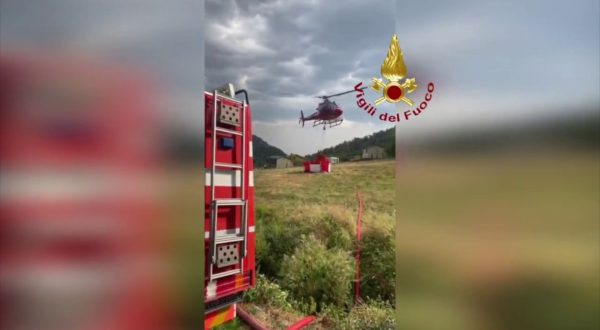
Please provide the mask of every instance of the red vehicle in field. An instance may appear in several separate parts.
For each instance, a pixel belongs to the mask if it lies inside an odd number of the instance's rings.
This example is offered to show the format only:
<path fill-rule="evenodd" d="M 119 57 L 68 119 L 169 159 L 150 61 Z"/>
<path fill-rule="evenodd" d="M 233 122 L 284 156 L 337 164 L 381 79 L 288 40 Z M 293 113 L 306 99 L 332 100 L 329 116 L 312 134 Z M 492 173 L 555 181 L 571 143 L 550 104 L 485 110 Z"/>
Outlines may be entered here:
<path fill-rule="evenodd" d="M 231 84 L 212 92 L 205 92 L 205 251 L 205 329 L 209 329 L 233 319 L 236 315 L 236 302 L 240 301 L 242 293 L 255 285 L 256 278 L 255 267 L 254 187 L 253 168 L 251 112 L 247 96 L 244 89 L 235 93 Z M 235 94 L 245 93 L 246 99 L 236 99 Z"/>
<path fill-rule="evenodd" d="M 309 173 L 330 173 L 331 171 L 331 162 L 327 156 L 320 154 L 313 160 L 304 162 L 304 172 Z"/>

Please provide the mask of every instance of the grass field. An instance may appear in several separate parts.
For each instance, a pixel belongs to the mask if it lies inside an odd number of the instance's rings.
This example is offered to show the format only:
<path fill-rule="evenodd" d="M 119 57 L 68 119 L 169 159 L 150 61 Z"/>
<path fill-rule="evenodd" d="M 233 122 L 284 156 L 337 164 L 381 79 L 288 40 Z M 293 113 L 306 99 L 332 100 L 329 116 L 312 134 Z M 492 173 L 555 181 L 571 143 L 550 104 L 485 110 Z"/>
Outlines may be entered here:
<path fill-rule="evenodd" d="M 377 161 L 334 164 L 332 172 L 328 174 L 312 173 L 304 173 L 301 168 L 297 168 L 278 170 L 257 170 L 255 176 L 256 188 L 256 203 L 258 207 L 277 209 L 294 219 L 318 218 L 326 214 L 332 216 L 339 222 L 344 224 L 354 233 L 357 211 L 357 191 L 362 193 L 364 202 L 363 221 L 367 223 L 373 222 L 376 226 L 391 229 L 395 220 L 394 209 L 395 196 L 394 185 L 394 161 Z"/>
<path fill-rule="evenodd" d="M 397 164 L 392 161 L 350 163 L 335 165 L 331 174 L 303 174 L 299 168 L 280 170 L 257 170 L 255 176 L 257 215 L 257 250 L 260 272 L 266 275 L 262 284 L 245 305 L 261 320 L 275 329 L 284 327 L 312 312 L 319 316 L 319 322 L 312 328 L 381 328 L 388 318 L 391 309 L 384 300 L 397 303 L 397 328 L 405 329 L 593 329 L 598 327 L 599 285 L 599 158 L 596 153 L 564 153 L 530 155 L 521 153 L 490 155 L 466 155 L 450 157 L 407 157 Z M 346 294 L 336 308 L 310 306 L 285 278 L 291 277 L 299 281 L 310 273 L 291 272 L 292 260 L 301 260 L 305 235 L 315 236 L 308 244 L 324 246 L 311 254 L 333 258 L 337 254 L 352 267 L 357 202 L 356 191 L 361 191 L 365 203 L 364 222 L 365 237 L 362 286 L 365 292 L 386 298 L 370 300 L 360 308 L 352 308 L 352 287 L 345 284 Z M 391 244 L 381 244 L 396 231 Z M 317 256 L 303 266 L 320 262 Z"/>
<path fill-rule="evenodd" d="M 267 275 L 267 279 L 274 282 L 282 282 L 285 289 L 285 278 L 291 275 L 279 269 L 265 269 L 265 267 L 276 268 L 283 257 L 297 254 L 297 248 L 302 245 L 302 236 L 312 235 L 317 243 L 321 243 L 325 246 L 323 259 L 327 257 L 330 251 L 348 262 L 343 264 L 349 267 L 351 277 L 354 273 L 353 254 L 355 250 L 356 221 L 358 209 L 357 191 L 361 193 L 364 204 L 363 215 L 363 230 L 368 238 L 371 232 L 387 237 L 391 243 L 387 248 L 390 253 L 386 263 L 393 265 L 393 230 L 395 218 L 394 207 L 394 161 L 381 161 L 335 164 L 331 174 L 314 174 L 304 173 L 301 168 L 257 170 L 255 174 L 256 200 L 258 217 L 260 222 L 257 226 L 257 247 L 259 270 Z M 273 313 L 264 312 L 265 306 L 250 306 L 250 309 L 261 310 L 259 317 L 267 324 L 275 324 L 283 327 L 311 312 L 311 307 L 304 305 L 286 309 L 287 314 L 276 308 L 265 308 Z M 388 295 L 393 296 L 394 273 L 390 272 L 371 278 L 367 269 L 364 279 L 366 286 L 376 287 L 375 281 L 387 281 Z M 350 278 L 342 289 L 341 300 L 337 305 L 336 313 L 345 313 L 351 309 L 352 282 Z M 328 311 L 318 310 L 320 322 L 312 328 L 338 327 Z M 387 316 L 392 315 L 392 308 L 388 307 Z M 277 258 L 270 258 L 273 253 L 277 254 Z M 289 300 L 294 300 L 293 291 Z M 271 262 L 260 260 L 268 258 Z"/>

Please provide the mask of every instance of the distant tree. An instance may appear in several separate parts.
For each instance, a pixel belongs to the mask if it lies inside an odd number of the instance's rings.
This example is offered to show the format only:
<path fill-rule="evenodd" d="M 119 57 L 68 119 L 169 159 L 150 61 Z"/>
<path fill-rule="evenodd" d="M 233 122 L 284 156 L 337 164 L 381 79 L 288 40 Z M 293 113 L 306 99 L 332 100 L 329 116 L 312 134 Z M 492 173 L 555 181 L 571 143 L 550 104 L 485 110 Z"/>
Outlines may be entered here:
<path fill-rule="evenodd" d="M 302 166 L 305 160 L 305 158 L 299 155 L 291 153 L 287 158 L 291 160 L 295 167 L 296 166 Z"/>
<path fill-rule="evenodd" d="M 341 161 L 348 161 L 354 156 L 361 155 L 363 150 L 368 147 L 375 145 L 384 148 L 389 158 L 395 155 L 395 128 L 391 128 L 363 137 L 357 137 L 349 141 L 345 141 L 333 147 L 321 150 L 320 152 L 329 156 L 334 156 L 339 157 Z M 314 158 L 315 154 L 305 156 L 308 158 Z"/>
<path fill-rule="evenodd" d="M 267 164 L 269 157 L 274 156 L 279 156 L 286 157 L 286 153 L 282 150 L 278 148 L 271 145 L 261 138 L 253 134 L 253 154 L 254 166 L 257 168 L 262 168 Z"/>

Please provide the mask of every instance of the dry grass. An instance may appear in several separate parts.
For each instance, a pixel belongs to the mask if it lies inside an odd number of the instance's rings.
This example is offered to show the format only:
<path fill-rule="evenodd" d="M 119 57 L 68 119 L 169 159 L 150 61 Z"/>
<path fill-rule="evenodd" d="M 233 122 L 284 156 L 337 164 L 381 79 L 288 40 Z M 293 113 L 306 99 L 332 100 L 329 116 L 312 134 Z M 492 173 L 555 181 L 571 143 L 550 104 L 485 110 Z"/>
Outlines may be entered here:
<path fill-rule="evenodd" d="M 394 186 L 394 161 L 372 161 L 365 162 L 334 164 L 332 173 L 327 174 L 317 173 L 304 173 L 301 168 L 283 169 L 257 170 L 255 174 L 256 204 L 259 207 L 273 208 L 286 215 L 292 221 L 314 221 L 328 215 L 332 217 L 350 232 L 354 233 L 357 213 L 357 198 L 356 194 L 359 190 L 363 196 L 364 206 L 363 220 L 366 224 L 365 231 L 370 225 L 382 228 L 392 229 L 394 224 L 394 203 L 395 199 Z"/>
<path fill-rule="evenodd" d="M 241 306 L 257 320 L 257 321 L 271 329 L 276 330 L 281 329 L 285 329 L 304 318 L 302 315 L 285 311 L 281 309 L 270 306 L 261 306 L 250 303 L 245 303 Z M 317 322 L 314 323 L 303 329 L 310 330 L 320 330 L 325 329 Z"/>

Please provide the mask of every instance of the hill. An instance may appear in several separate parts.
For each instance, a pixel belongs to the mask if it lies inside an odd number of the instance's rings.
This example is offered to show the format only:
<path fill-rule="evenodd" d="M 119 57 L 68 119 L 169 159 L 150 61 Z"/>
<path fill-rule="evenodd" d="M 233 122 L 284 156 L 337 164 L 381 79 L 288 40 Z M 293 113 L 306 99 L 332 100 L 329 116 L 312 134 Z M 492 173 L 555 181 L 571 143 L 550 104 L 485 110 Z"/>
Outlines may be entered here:
<path fill-rule="evenodd" d="M 262 168 L 266 164 L 269 157 L 272 156 L 279 156 L 286 157 L 286 153 L 282 150 L 276 147 L 271 145 L 267 142 L 261 138 L 253 134 L 253 152 L 254 166 L 257 168 Z"/>
<path fill-rule="evenodd" d="M 433 154 L 452 153 L 487 153 L 514 150 L 582 149 L 587 150 L 596 150 L 600 145 L 600 127 L 598 123 L 600 117 L 596 111 L 588 111 L 564 117 L 550 118 L 534 122 L 516 123 L 509 126 L 486 127 L 459 131 L 431 137 L 411 142 L 402 142 L 400 146 L 402 150 Z"/>
<path fill-rule="evenodd" d="M 502 126 L 463 130 L 418 139 L 411 142 L 403 142 L 400 148 L 406 151 L 412 151 L 436 153 L 485 152 L 493 152 L 520 149 L 555 148 L 597 149 L 600 144 L 600 129 L 598 125 L 599 117 L 597 111 L 592 110 L 578 113 L 565 117 L 550 118 L 535 122 L 518 123 L 510 126 Z M 395 127 L 360 138 L 357 138 L 320 151 L 329 156 L 337 156 L 343 161 L 349 160 L 354 156 L 361 154 L 364 148 L 375 145 L 384 148 L 389 157 L 395 157 Z M 306 156 L 312 158 L 315 154 Z"/>
<path fill-rule="evenodd" d="M 327 148 L 319 151 L 329 156 L 334 156 L 339 157 L 341 161 L 345 161 L 349 160 L 354 156 L 362 154 L 363 149 L 375 145 L 384 148 L 389 157 L 395 157 L 395 126 L 386 130 L 380 131 L 370 135 L 360 138 L 355 138 L 350 141 L 346 141 L 333 147 Z M 315 156 L 315 154 L 307 155 L 307 157 L 311 158 Z"/>

